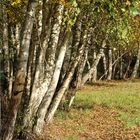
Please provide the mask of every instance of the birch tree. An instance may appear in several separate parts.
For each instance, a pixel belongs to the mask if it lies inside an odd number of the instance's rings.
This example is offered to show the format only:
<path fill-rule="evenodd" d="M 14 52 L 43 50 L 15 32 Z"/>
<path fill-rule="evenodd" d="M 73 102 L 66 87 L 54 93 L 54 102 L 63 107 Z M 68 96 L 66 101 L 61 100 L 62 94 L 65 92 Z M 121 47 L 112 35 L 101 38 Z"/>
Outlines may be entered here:
<path fill-rule="evenodd" d="M 2 140 L 11 140 L 13 136 L 15 124 L 16 123 L 16 119 L 19 106 L 23 92 L 26 75 L 27 64 L 29 52 L 30 42 L 32 30 L 34 17 L 35 13 L 35 10 L 37 5 L 37 1 L 33 0 L 32 0 L 28 2 L 28 6 L 26 15 L 25 24 L 24 22 L 23 36 L 21 42 L 21 46 L 18 61 L 18 66 L 16 74 L 16 80 L 14 82 L 13 88 L 12 95 L 9 108 L 9 117 L 7 121 L 6 127 L 3 136 Z"/>

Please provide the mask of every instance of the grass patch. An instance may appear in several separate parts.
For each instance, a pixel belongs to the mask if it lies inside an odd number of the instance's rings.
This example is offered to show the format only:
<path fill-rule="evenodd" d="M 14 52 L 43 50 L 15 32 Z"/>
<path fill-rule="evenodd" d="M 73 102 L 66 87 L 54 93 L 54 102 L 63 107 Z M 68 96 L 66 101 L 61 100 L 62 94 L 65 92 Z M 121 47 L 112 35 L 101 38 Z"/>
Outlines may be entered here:
<path fill-rule="evenodd" d="M 130 127 L 135 125 L 140 124 L 140 81 L 131 81 L 127 82 L 118 82 L 113 83 L 111 82 L 103 84 L 102 82 L 92 86 L 88 86 L 88 87 L 78 92 L 77 91 L 76 99 L 74 105 L 74 107 L 78 109 L 80 108 L 85 110 L 88 109 L 93 109 L 94 104 L 105 106 L 115 109 L 119 112 L 120 119 L 123 120 L 127 127 Z M 101 84 L 102 86 L 99 85 Z"/>
<path fill-rule="evenodd" d="M 69 112 L 60 110 L 58 110 L 55 116 L 54 121 L 50 126 L 46 125 L 45 137 L 51 137 L 52 139 L 73 140 L 99 139 L 103 140 L 105 138 L 109 140 L 112 139 L 140 139 L 140 81 L 114 81 L 110 82 L 99 82 L 93 85 L 88 85 L 82 88 L 82 90 L 78 91 L 73 105 Z"/>
<path fill-rule="evenodd" d="M 131 127 L 135 125 L 139 125 L 140 123 L 140 117 L 139 116 L 140 114 L 136 115 L 137 114 L 132 114 L 125 112 L 119 112 L 120 115 L 120 119 L 124 121 L 125 123 L 126 121 L 126 126 L 129 127 Z"/>
<path fill-rule="evenodd" d="M 65 140 L 80 140 L 80 138 L 76 135 L 69 135 L 62 138 Z"/>

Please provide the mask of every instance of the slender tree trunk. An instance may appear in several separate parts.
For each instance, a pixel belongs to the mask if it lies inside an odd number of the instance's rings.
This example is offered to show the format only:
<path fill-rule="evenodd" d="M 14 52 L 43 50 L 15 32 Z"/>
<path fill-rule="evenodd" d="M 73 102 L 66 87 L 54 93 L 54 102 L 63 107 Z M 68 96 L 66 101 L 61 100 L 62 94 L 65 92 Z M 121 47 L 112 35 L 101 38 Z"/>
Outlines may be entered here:
<path fill-rule="evenodd" d="M 125 72 L 123 76 L 123 79 L 125 79 L 129 77 L 129 73 L 130 67 L 132 60 L 131 59 L 132 57 L 130 52 L 129 55 L 128 65 Z"/>
<path fill-rule="evenodd" d="M 11 99 L 12 93 L 13 84 L 14 78 L 14 71 L 13 62 L 12 61 L 14 52 L 10 52 L 9 50 L 9 79 L 8 77 L 9 81 L 8 88 L 9 86 L 8 90 L 9 88 L 8 94 L 9 92 L 9 96 Z M 13 27 L 13 29 L 15 33 L 13 33 L 14 35 L 13 36 L 13 40 L 15 41 L 9 41 L 12 42 L 15 49 L 16 49 L 16 53 L 14 57 L 15 60 L 19 54 L 20 44 L 20 24 L 19 23 L 14 26 L 16 27 Z M 10 35 L 11 30 L 9 33 Z"/>
<path fill-rule="evenodd" d="M 51 30 L 51 34 L 48 46 L 48 55 L 46 67 L 46 75 L 45 79 L 41 84 L 41 85 L 37 82 L 35 81 L 32 91 L 28 108 L 24 121 L 25 128 L 26 127 L 32 128 L 34 118 L 37 110 L 41 102 L 43 97 L 47 91 L 52 78 L 53 73 L 55 64 L 55 58 L 57 45 L 59 37 L 60 29 L 62 21 L 64 6 L 63 4 L 59 3 L 57 3 L 55 8 L 56 8 L 55 14 L 53 18 L 53 25 Z M 40 71 L 40 69 L 38 69 L 36 73 L 37 76 Z M 41 55 L 40 61 L 42 61 L 42 55 L 43 57 L 42 53 Z M 38 77 L 34 79 L 38 81 Z M 43 51 L 41 52 L 44 53 Z"/>
<path fill-rule="evenodd" d="M 2 42 L 2 46 L 4 51 L 4 71 L 6 75 L 8 83 L 8 94 L 7 94 L 9 99 L 10 97 L 11 99 L 11 87 L 10 78 L 11 72 L 9 71 L 11 71 L 10 67 L 10 63 L 9 50 L 9 46 L 8 39 L 9 35 L 8 28 L 8 21 L 7 14 L 3 12 L 6 10 L 4 6 L 2 8 L 3 20 L 4 20 L 3 29 Z"/>
<path fill-rule="evenodd" d="M 108 53 L 109 57 L 109 67 L 108 65 L 109 69 L 108 67 L 108 73 L 107 80 L 111 80 L 112 76 L 112 62 L 113 64 L 112 60 L 113 62 L 112 57 L 112 51 L 110 47 L 109 50 L 109 55 Z"/>
<path fill-rule="evenodd" d="M 92 75 L 93 75 L 94 79 L 94 81 L 96 76 L 95 75 L 97 70 L 97 66 L 101 57 L 103 56 L 104 52 L 104 48 L 106 44 L 105 40 L 104 40 L 101 48 L 99 53 L 97 54 L 96 58 L 93 63 L 90 70 L 87 72 L 87 75 L 86 73 L 82 80 L 82 84 L 83 86 Z"/>
<path fill-rule="evenodd" d="M 140 44 L 137 45 L 139 45 L 138 49 L 137 58 L 134 68 L 131 78 L 137 78 L 138 73 L 137 73 L 139 68 L 140 62 Z"/>
<path fill-rule="evenodd" d="M 89 50 L 88 46 L 89 45 L 87 45 L 83 54 L 83 56 L 82 56 L 80 61 L 77 67 L 76 76 L 75 78 L 74 76 L 74 82 L 72 79 L 71 83 L 74 84 L 74 87 L 70 87 L 70 88 L 67 94 L 68 98 L 68 109 L 67 107 L 68 111 L 70 109 L 73 102 L 74 101 L 77 89 L 80 89 L 82 81 L 83 73 L 87 60 L 88 56 L 88 48 Z"/>
<path fill-rule="evenodd" d="M 112 63 L 113 73 L 112 72 L 114 79 L 115 77 L 114 75 L 116 70 L 117 64 L 117 63 L 120 59 L 122 57 L 127 53 L 129 52 L 127 52 L 123 53 L 120 57 L 119 55 L 116 60 Z M 104 74 L 98 79 L 101 80 L 104 76 L 105 74 Z M 109 67 L 106 72 L 106 74 L 109 70 Z M 114 66 L 114 67 L 113 68 L 113 66 Z"/>
<path fill-rule="evenodd" d="M 82 53 L 83 55 L 84 50 L 87 40 L 87 30 L 84 30 L 82 34 L 82 36 L 80 42 L 82 43 L 79 43 L 78 53 L 75 59 L 75 61 L 73 61 L 69 71 L 65 78 L 61 87 L 57 93 L 57 94 L 52 102 L 51 106 L 50 106 L 49 110 L 46 115 L 46 122 L 49 123 L 50 123 L 50 122 L 54 116 L 55 113 L 57 109 L 64 94 L 68 88 L 71 81 L 74 73 L 79 61 L 80 61 L 81 57 Z"/>
<path fill-rule="evenodd" d="M 105 52 L 103 56 L 103 60 L 104 72 L 104 77 L 106 80 L 107 70 L 107 62 Z"/>
<path fill-rule="evenodd" d="M 64 58 L 66 51 L 67 45 L 68 47 L 69 35 L 71 33 L 67 32 L 63 41 L 62 47 L 61 47 L 58 58 L 57 59 L 55 68 L 52 80 L 51 81 L 49 88 L 47 92 L 43 98 L 43 99 L 39 107 L 37 114 L 38 118 L 37 116 L 36 122 L 34 128 L 34 132 L 38 134 L 39 134 L 43 131 L 42 130 L 44 123 L 45 116 L 49 106 L 51 102 L 57 86 L 60 74 L 61 69 L 64 59 Z"/>
<path fill-rule="evenodd" d="M 115 78 L 116 74 L 117 63 L 115 63 L 113 67 L 112 78 L 115 79 L 116 77 Z"/>
<path fill-rule="evenodd" d="M 16 74 L 13 88 L 12 95 L 10 103 L 9 112 L 9 117 L 5 126 L 5 131 L 3 135 L 3 140 L 12 140 L 15 126 L 17 114 L 19 106 L 23 92 L 25 82 L 26 74 L 27 65 L 29 50 L 31 36 L 35 11 L 37 4 L 37 2 L 32 0 L 31 1 L 29 0 L 28 4 L 28 8 L 27 10 L 25 22 L 24 24 L 23 37 L 21 41 L 21 46 L 18 61 L 18 66 Z"/>
<path fill-rule="evenodd" d="M 81 37 L 82 33 L 82 18 L 83 18 L 82 14 L 79 14 L 76 21 L 75 25 L 72 30 L 72 36 L 71 41 L 72 41 L 70 49 L 70 54 L 68 54 L 69 55 L 65 57 L 65 60 L 68 59 L 69 61 L 64 61 L 63 70 L 62 68 L 63 72 L 61 72 L 61 78 L 60 76 L 61 80 L 60 78 L 61 81 L 59 83 L 57 91 L 58 89 L 59 91 L 59 86 L 60 88 L 62 84 L 64 79 L 65 79 L 67 73 L 71 67 L 72 62 L 74 62 L 76 57 L 77 57 L 77 51 L 80 44 Z M 65 96 L 64 94 L 62 101 L 63 99 L 65 100 L 67 93 L 66 91 Z M 67 51 L 66 55 L 67 53 L 68 53 Z"/>
<path fill-rule="evenodd" d="M 79 89 L 81 86 L 83 74 L 84 69 L 86 64 L 88 53 L 88 46 L 86 46 L 85 51 L 83 54 L 83 56 L 82 56 L 80 61 L 77 67 L 76 76 L 75 78 L 74 76 L 74 82 L 72 79 L 71 83 L 74 84 L 74 87 L 69 87 L 71 88 L 67 90 L 69 90 L 67 94 L 68 98 L 68 107 L 67 105 L 68 109 L 67 107 L 68 111 L 70 109 L 75 98 L 76 93 L 77 89 Z"/>
<path fill-rule="evenodd" d="M 91 82 L 95 82 L 97 78 L 97 69 L 95 65 L 94 71 L 91 75 L 88 80 Z M 93 64 L 94 62 L 95 61 L 97 57 L 97 53 L 94 47 L 93 58 Z M 90 68 L 87 70 L 90 70 L 91 66 Z"/>
<path fill-rule="evenodd" d="M 76 78 L 77 76 L 77 82 L 76 80 L 77 85 L 76 88 L 80 88 L 81 86 L 83 74 L 84 69 L 86 64 L 88 53 L 88 47 L 87 47 L 84 53 L 82 58 L 81 59 L 81 63 L 80 61 L 78 68 L 77 74 Z"/>
<path fill-rule="evenodd" d="M 120 79 L 124 78 L 123 77 L 123 60 L 121 56 L 120 63 Z"/>
<path fill-rule="evenodd" d="M 18 23 L 15 28 L 15 44 L 17 51 L 17 55 L 19 55 L 20 45 L 20 31 L 21 25 Z"/>
<path fill-rule="evenodd" d="M 20 108 L 20 112 L 18 114 L 18 118 L 20 118 L 19 126 L 23 129 L 22 126 L 23 128 L 23 120 L 26 113 L 26 110 L 28 106 L 30 98 L 31 89 L 34 77 L 32 69 L 33 69 L 34 66 L 35 68 L 35 64 L 33 64 L 34 59 L 35 45 L 34 43 L 31 43 L 31 45 L 29 49 L 29 54 L 27 66 L 27 74 L 25 82 L 24 91 L 24 93 L 22 97 L 23 98 L 21 102 Z"/>

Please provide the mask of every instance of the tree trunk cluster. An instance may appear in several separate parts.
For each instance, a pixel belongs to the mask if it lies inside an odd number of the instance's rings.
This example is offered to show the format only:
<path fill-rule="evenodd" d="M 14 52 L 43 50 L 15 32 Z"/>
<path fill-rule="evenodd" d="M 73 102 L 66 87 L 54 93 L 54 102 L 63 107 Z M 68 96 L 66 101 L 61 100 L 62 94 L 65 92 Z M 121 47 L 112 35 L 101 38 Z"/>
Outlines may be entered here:
<path fill-rule="evenodd" d="M 138 78 L 140 75 L 140 40 L 135 46 L 135 50 L 126 47 L 125 49 L 121 48 L 114 49 L 116 46 L 110 43 L 110 39 L 105 31 L 101 29 L 100 21 L 102 21 L 102 17 L 95 18 L 92 12 L 92 1 L 88 4 L 89 8 L 77 8 L 78 3 L 74 4 L 63 2 L 65 1 L 41 0 L 30 0 L 24 4 L 23 11 L 24 15 L 20 21 L 19 19 L 11 21 L 8 12 L 5 12 L 7 7 L 2 4 L 0 8 L 3 22 L 0 25 L 2 29 L 0 44 L 0 61 L 1 65 L 0 76 L 1 80 L 0 85 L 2 113 L 2 128 L 0 136 L 2 140 L 11 140 L 15 137 L 23 137 L 24 132 L 34 133 L 38 135 L 42 134 L 43 127 L 45 123 L 49 124 L 52 120 L 56 111 L 62 103 L 68 100 L 67 108 L 70 108 L 74 100 L 76 91 L 82 86 L 88 82 L 93 83 L 97 80 L 107 79 L 106 80 L 129 78 Z"/>

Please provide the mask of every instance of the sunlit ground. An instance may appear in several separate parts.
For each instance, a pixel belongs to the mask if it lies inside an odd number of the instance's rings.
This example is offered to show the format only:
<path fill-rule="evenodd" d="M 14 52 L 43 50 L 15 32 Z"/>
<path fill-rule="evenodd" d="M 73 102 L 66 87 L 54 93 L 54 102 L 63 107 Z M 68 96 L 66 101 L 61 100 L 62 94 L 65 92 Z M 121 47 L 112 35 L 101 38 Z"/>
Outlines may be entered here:
<path fill-rule="evenodd" d="M 49 126 L 45 126 L 44 132 L 45 136 L 44 135 L 44 140 L 50 139 L 71 140 L 110 140 L 114 139 L 122 140 L 126 139 L 131 140 L 140 140 L 140 80 L 136 80 L 134 81 L 120 81 L 102 82 L 98 82 L 92 85 L 87 85 L 77 92 L 75 100 L 70 112 L 58 111 L 55 118 L 53 123 Z"/>

